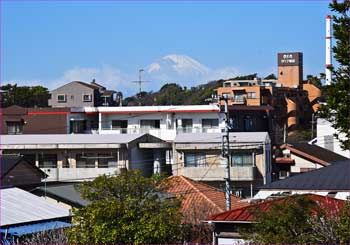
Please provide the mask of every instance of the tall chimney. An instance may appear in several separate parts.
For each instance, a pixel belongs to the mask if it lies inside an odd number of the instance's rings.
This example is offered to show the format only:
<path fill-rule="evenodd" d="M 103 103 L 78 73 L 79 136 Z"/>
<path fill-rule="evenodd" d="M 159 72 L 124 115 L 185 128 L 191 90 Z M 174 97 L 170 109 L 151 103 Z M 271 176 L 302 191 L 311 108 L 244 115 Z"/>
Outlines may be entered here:
<path fill-rule="evenodd" d="M 331 37 L 332 39 L 331 32 L 331 16 L 327 14 L 326 19 L 326 59 L 325 69 L 326 79 L 326 85 L 330 85 L 331 83 L 332 77 L 331 72 L 328 68 L 332 66 L 332 56 Z"/>

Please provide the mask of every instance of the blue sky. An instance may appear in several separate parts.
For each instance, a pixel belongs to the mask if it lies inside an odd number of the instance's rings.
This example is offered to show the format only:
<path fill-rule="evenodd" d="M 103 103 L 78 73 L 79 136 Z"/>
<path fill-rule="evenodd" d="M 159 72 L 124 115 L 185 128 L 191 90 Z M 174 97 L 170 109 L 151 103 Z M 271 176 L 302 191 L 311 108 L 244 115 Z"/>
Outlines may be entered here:
<path fill-rule="evenodd" d="M 128 94 L 137 93 L 137 87 L 129 81 L 138 80 L 138 68 L 145 68 L 144 79 L 152 81 L 144 85 L 146 90 L 156 90 L 165 82 L 175 81 L 187 86 L 195 85 L 204 81 L 224 77 L 257 72 L 261 77 L 277 70 L 277 53 L 285 51 L 300 51 L 304 53 L 304 75 L 324 72 L 325 48 L 325 15 L 330 14 L 327 1 L 242 1 L 200 2 L 178 1 L 174 2 L 150 1 L 146 2 L 138 1 L 127 2 L 119 1 L 106 1 L 102 2 L 92 1 L 63 2 L 45 1 L 1 1 L 1 83 L 16 81 L 19 84 L 41 84 L 51 89 L 71 80 L 81 80 L 90 81 L 93 77 L 113 90 L 121 90 Z M 152 65 L 156 64 L 159 69 L 156 74 L 151 72 Z"/>

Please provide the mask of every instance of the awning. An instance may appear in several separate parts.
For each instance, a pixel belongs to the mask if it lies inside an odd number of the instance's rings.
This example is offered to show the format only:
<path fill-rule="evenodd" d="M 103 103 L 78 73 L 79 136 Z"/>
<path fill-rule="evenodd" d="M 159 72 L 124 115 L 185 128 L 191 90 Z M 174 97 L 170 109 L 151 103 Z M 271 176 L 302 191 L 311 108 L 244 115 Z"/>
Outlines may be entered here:
<path fill-rule="evenodd" d="M 7 234 L 11 236 L 17 236 L 19 237 L 23 235 L 34 233 L 42 231 L 50 230 L 72 226 L 72 224 L 66 222 L 58 221 L 47 221 L 49 222 L 44 222 L 19 226 L 6 228 L 1 228 L 0 230 L 2 234 Z"/>

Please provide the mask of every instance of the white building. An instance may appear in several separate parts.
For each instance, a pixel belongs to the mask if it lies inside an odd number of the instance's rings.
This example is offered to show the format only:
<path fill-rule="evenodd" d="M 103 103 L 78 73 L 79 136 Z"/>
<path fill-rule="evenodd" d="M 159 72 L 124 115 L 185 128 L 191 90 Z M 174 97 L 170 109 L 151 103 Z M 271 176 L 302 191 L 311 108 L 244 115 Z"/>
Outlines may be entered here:
<path fill-rule="evenodd" d="M 312 143 L 329 150 L 339 154 L 348 158 L 350 157 L 350 153 L 349 149 L 345 150 L 341 148 L 339 140 L 335 138 L 334 134 L 339 132 L 334 128 L 332 127 L 331 123 L 327 120 L 322 118 L 318 118 L 317 121 L 317 138 L 312 141 Z M 345 139 L 345 134 L 340 134 L 340 139 Z"/>
<path fill-rule="evenodd" d="M 94 107 L 72 108 L 70 114 L 67 119 L 67 124 L 71 127 L 78 129 L 84 129 L 76 132 L 82 132 L 104 134 L 133 134 L 148 133 L 163 140 L 172 141 L 175 139 L 177 133 L 187 132 L 192 133 L 206 132 L 211 133 L 220 133 L 224 127 L 224 116 L 220 112 L 220 107 L 217 105 L 183 105 L 179 106 L 145 106 L 123 107 Z M 97 123 L 92 127 L 94 119 Z M 69 131 L 74 132 L 74 130 Z"/>

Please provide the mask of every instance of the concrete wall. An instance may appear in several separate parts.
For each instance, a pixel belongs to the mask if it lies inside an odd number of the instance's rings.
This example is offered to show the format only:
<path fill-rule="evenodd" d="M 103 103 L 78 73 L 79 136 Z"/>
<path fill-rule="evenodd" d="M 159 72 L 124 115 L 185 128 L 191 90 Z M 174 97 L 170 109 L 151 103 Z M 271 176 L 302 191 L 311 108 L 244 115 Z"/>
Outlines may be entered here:
<path fill-rule="evenodd" d="M 341 148 L 339 140 L 337 139 L 333 136 L 337 131 L 332 127 L 330 122 L 326 119 L 318 118 L 317 121 L 317 140 L 316 145 L 332 151 L 345 157 L 350 158 L 350 151 L 348 150 L 344 150 Z M 341 139 L 345 139 L 345 135 L 344 134 L 340 134 Z"/>
<path fill-rule="evenodd" d="M 291 156 L 291 158 L 295 160 L 295 165 L 293 166 L 291 166 L 291 173 L 298 173 L 308 171 L 314 169 L 322 168 L 323 166 L 319 164 L 313 162 L 300 157 L 292 153 Z"/>

